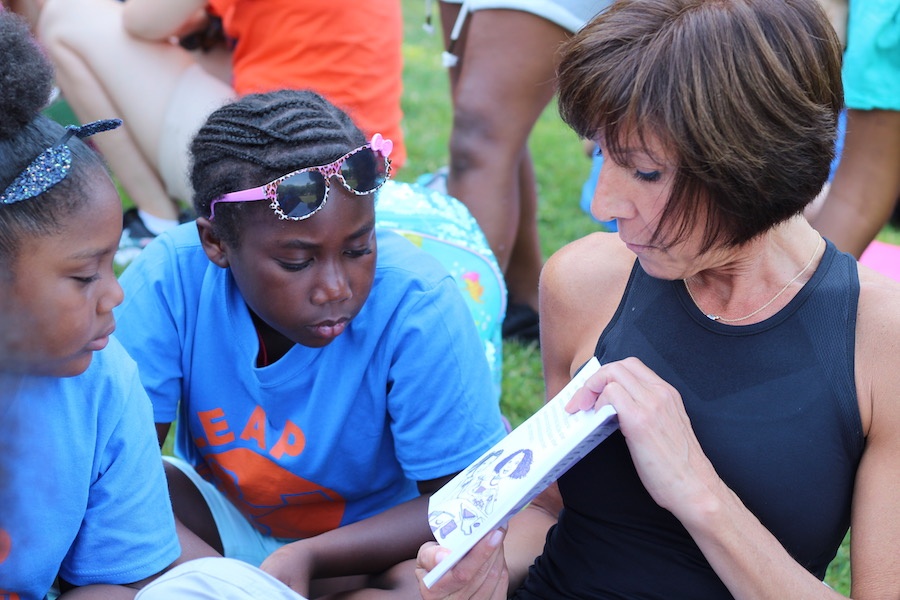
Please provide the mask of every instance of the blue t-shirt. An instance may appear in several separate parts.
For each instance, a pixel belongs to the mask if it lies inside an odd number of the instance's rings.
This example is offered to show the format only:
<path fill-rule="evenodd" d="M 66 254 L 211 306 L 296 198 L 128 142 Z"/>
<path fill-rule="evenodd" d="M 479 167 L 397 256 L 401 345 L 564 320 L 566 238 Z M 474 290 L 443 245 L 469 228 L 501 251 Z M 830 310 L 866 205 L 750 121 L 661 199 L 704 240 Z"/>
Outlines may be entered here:
<path fill-rule="evenodd" d="M 164 233 L 150 244 L 120 278 L 127 300 L 116 310 L 119 337 L 140 365 L 141 377 L 153 403 L 156 422 L 169 423 L 177 419 L 176 452 L 216 485 L 264 535 L 292 539 L 311 536 L 373 515 L 418 495 L 415 482 L 459 472 L 505 434 L 487 363 L 472 317 L 451 276 L 429 255 L 394 233 L 380 231 L 377 235 L 377 264 L 373 288 L 364 307 L 343 333 L 323 349 L 295 345 L 276 363 L 260 368 L 256 366 L 259 343 L 249 311 L 229 271 L 212 264 L 203 252 L 194 223 Z"/>
<path fill-rule="evenodd" d="M 41 599 L 48 593 L 58 573 L 69 583 L 80 586 L 95 583 L 129 584 L 158 573 L 174 561 L 180 553 L 149 402 L 139 380 L 135 364 L 114 338 L 106 349 L 95 353 L 87 372 L 72 378 L 0 376 L 0 418 L 4 429 L 0 446 L 0 598 Z"/>

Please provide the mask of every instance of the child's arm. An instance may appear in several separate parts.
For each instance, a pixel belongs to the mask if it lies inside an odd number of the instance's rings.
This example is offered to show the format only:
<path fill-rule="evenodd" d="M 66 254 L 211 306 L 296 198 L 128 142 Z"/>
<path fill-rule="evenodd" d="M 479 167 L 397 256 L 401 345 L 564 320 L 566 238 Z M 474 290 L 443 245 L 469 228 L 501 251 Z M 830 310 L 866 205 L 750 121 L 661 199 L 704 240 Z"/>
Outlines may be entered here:
<path fill-rule="evenodd" d="M 138 582 L 126 585 L 115 585 L 101 584 L 72 588 L 59 596 L 59 600 L 106 600 L 133 599 L 140 589 L 147 585 L 169 570 L 181 564 L 197 558 L 215 556 L 220 556 L 216 551 L 204 542 L 179 521 L 176 517 L 176 528 L 182 552 L 179 558 L 163 571 Z M 66 583 L 62 582 L 62 589 L 69 587 Z"/>
<path fill-rule="evenodd" d="M 364 520 L 332 530 L 314 537 L 288 544 L 276 551 L 263 562 L 261 568 L 284 582 L 297 592 L 308 596 L 310 583 L 313 579 L 360 574 L 377 574 L 403 561 L 415 558 L 418 548 L 425 542 L 433 539 L 427 519 L 428 500 L 430 495 L 452 478 L 452 474 L 439 479 L 419 482 L 420 496 Z M 413 584 L 412 568 L 409 575 Z"/>
<path fill-rule="evenodd" d="M 76 588 L 59 596 L 59 600 L 129 600 L 134 598 L 138 591 L 137 589 L 121 586 L 100 584 Z"/>
<path fill-rule="evenodd" d="M 155 427 L 158 441 L 160 448 L 162 448 L 165 442 L 170 430 L 172 423 L 155 423 Z"/>

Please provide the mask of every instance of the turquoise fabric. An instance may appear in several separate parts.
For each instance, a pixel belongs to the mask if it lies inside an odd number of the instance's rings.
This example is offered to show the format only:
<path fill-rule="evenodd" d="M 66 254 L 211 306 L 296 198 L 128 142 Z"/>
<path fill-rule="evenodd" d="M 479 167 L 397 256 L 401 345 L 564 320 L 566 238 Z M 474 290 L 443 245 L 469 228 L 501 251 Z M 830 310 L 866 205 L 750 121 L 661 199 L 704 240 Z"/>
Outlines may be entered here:
<path fill-rule="evenodd" d="M 502 375 L 502 341 L 501 330 L 507 303 L 507 291 L 502 273 L 481 229 L 466 207 L 458 200 L 446 194 L 415 184 L 389 181 L 380 189 L 376 211 L 376 226 L 394 230 L 438 259 L 454 278 L 472 314 L 490 366 L 497 399 L 499 400 Z"/>
<path fill-rule="evenodd" d="M 845 103 L 848 108 L 860 110 L 900 110 L 900 0 L 853 0 L 849 5 L 847 45 L 843 65 L 843 79 L 845 95 Z"/>

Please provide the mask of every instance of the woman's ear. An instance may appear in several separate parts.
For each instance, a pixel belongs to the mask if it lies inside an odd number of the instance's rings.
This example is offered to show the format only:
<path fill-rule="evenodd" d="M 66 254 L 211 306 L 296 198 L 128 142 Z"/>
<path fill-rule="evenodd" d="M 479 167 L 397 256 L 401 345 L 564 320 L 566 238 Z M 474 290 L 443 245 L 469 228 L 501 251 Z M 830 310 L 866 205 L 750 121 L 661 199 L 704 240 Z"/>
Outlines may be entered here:
<path fill-rule="evenodd" d="M 206 254 L 211 262 L 222 268 L 226 268 L 229 266 L 228 255 L 228 249 L 223 241 L 218 237 L 214 231 L 212 223 L 206 218 L 200 217 L 195 220 L 197 226 L 201 243 Z"/>

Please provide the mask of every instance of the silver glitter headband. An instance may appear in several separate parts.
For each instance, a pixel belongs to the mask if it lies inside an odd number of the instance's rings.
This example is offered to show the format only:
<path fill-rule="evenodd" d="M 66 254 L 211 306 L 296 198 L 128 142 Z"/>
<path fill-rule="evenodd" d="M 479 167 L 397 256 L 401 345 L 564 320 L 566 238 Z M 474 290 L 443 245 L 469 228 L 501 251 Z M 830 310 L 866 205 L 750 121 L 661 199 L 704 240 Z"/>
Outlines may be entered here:
<path fill-rule="evenodd" d="M 53 146 L 46 149 L 31 162 L 0 195 L 0 204 L 11 204 L 35 197 L 45 192 L 64 179 L 71 168 L 72 154 L 67 142 L 73 135 L 81 139 L 105 131 L 115 129 L 123 123 L 120 119 L 109 119 L 92 122 L 82 126 L 68 125 L 65 132 L 59 141 Z"/>

